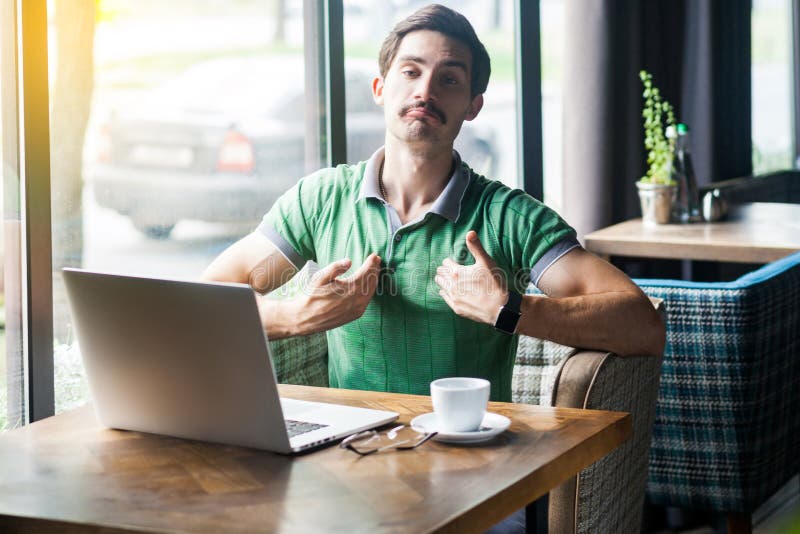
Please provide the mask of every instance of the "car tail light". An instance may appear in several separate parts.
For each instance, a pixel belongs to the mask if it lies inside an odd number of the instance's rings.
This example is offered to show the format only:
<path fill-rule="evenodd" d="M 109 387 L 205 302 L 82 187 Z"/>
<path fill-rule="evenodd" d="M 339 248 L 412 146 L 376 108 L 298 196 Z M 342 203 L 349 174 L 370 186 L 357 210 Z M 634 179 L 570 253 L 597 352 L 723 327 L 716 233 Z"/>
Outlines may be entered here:
<path fill-rule="evenodd" d="M 253 170 L 255 162 L 252 142 L 244 135 L 234 130 L 227 131 L 227 133 L 220 149 L 217 164 L 217 171 L 240 172 L 249 172 Z"/>
<path fill-rule="evenodd" d="M 112 157 L 112 144 L 109 125 L 107 122 L 100 125 L 96 143 L 96 158 L 99 163 L 107 163 L 111 161 Z"/>

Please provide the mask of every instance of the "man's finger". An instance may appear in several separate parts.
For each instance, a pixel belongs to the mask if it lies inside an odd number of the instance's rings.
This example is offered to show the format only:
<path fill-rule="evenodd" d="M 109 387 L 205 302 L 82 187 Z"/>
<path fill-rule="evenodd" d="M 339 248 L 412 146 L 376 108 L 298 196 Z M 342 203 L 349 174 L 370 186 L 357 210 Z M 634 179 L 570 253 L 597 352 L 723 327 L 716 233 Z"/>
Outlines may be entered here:
<path fill-rule="evenodd" d="M 372 295 L 377 287 L 380 275 L 380 258 L 376 253 L 372 253 L 366 258 L 364 262 L 355 273 L 343 280 L 348 286 L 350 290 L 362 295 Z"/>
<path fill-rule="evenodd" d="M 376 254 L 372 252 L 365 260 L 363 264 L 359 267 L 357 271 L 345 279 L 346 282 L 351 283 L 360 283 L 367 279 L 375 279 L 377 285 L 377 278 L 380 272 L 380 257 Z"/>
<path fill-rule="evenodd" d="M 484 249 L 476 232 L 470 229 L 466 236 L 466 243 L 469 250 L 475 258 L 476 262 L 482 262 L 489 265 L 495 265 L 493 260 Z"/>
<path fill-rule="evenodd" d="M 455 307 L 456 305 L 446 290 L 442 289 L 439 292 L 440 297 L 444 300 L 449 307 L 455 312 Z"/>
<path fill-rule="evenodd" d="M 380 270 L 380 257 L 375 253 L 371 253 L 365 260 L 364 262 L 354 274 L 349 277 L 351 279 L 357 278 L 372 270 Z"/>
<path fill-rule="evenodd" d="M 445 258 L 442 262 L 441 267 L 443 267 L 453 272 L 459 268 L 464 266 L 457 263 L 451 259 L 449 258 Z"/>
<path fill-rule="evenodd" d="M 442 274 L 437 274 L 434 278 L 434 282 L 438 285 L 441 290 L 448 291 L 451 289 L 454 284 L 454 280 L 451 278 L 440 275 Z"/>
<path fill-rule="evenodd" d="M 335 280 L 339 276 L 345 273 L 350 267 L 352 263 L 350 259 L 342 259 L 328 265 L 315 274 L 312 279 L 312 284 L 319 286 L 328 284 Z"/>

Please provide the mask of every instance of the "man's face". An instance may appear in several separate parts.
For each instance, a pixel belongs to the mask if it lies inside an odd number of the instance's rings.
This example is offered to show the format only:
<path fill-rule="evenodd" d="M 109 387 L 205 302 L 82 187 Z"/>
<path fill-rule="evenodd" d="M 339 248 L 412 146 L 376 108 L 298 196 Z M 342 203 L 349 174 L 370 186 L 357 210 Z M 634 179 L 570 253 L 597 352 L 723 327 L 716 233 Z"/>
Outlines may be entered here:
<path fill-rule="evenodd" d="M 471 120 L 476 117 L 483 103 L 482 94 L 472 99 L 470 89 L 472 56 L 467 46 L 440 33 L 427 30 L 420 30 L 409 33 L 403 38 L 392 63 L 389 67 L 384 78 L 376 78 L 373 82 L 373 93 L 376 103 L 383 106 L 388 134 L 409 144 L 429 148 L 451 148 L 464 120 Z"/>

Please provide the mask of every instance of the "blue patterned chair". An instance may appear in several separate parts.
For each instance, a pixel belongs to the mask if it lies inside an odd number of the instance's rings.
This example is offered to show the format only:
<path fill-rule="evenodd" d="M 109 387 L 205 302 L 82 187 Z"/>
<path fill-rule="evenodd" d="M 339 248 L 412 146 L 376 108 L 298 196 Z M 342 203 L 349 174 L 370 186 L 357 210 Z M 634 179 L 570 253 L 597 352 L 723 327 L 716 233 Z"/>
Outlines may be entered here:
<path fill-rule="evenodd" d="M 800 252 L 755 270 L 731 282 L 701 283 L 670 280 L 635 280 L 648 295 L 662 299 L 667 320 L 667 338 L 651 449 L 647 493 L 653 504 L 691 509 L 707 509 L 727 514 L 729 531 L 750 531 L 752 512 L 800 470 Z"/>

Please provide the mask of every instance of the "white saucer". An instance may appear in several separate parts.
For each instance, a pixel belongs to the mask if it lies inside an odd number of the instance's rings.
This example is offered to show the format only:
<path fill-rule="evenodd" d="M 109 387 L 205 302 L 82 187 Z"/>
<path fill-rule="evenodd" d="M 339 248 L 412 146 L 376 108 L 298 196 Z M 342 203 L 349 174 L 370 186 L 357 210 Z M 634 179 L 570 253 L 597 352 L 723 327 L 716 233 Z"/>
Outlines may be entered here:
<path fill-rule="evenodd" d="M 491 439 L 505 431 L 510 425 L 511 421 L 506 417 L 499 414 L 487 412 L 484 417 L 478 430 L 469 432 L 446 432 L 440 431 L 433 439 L 438 441 L 452 443 L 474 443 L 486 441 Z M 412 427 L 424 432 L 430 432 L 437 431 L 437 418 L 435 413 L 431 412 L 416 416 L 411 422 Z"/>

